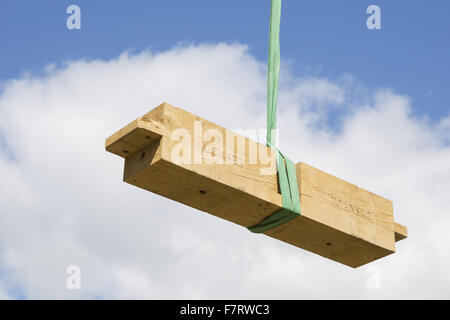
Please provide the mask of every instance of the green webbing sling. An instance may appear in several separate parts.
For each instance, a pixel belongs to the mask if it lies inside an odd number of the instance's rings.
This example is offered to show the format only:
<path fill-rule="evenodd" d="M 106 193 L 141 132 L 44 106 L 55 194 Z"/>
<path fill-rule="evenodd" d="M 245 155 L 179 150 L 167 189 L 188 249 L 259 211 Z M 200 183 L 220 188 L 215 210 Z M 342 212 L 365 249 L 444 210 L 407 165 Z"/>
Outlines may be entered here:
<path fill-rule="evenodd" d="M 295 166 L 293 162 L 282 154 L 275 146 L 275 138 L 272 134 L 272 130 L 276 128 L 276 119 L 279 71 L 280 63 L 280 51 L 279 38 L 281 11 L 281 0 L 272 0 L 271 7 L 271 11 L 269 41 L 268 76 L 267 99 L 267 145 L 275 151 L 277 156 L 277 162 L 278 180 L 282 196 L 282 209 L 276 212 L 256 225 L 248 228 L 251 232 L 260 233 L 292 220 L 300 215 L 300 201 L 297 182 Z"/>

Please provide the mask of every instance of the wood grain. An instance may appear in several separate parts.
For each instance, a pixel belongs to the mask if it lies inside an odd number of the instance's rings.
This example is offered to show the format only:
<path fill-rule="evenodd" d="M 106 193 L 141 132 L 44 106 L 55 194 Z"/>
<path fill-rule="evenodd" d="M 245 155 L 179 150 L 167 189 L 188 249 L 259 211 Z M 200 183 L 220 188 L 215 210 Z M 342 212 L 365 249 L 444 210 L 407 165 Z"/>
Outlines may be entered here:
<path fill-rule="evenodd" d="M 106 150 L 125 158 L 124 181 L 131 184 L 245 227 L 253 226 L 281 208 L 281 196 L 278 189 L 277 175 L 262 173 L 271 166 L 262 160 L 272 152 L 267 147 L 167 103 L 159 106 L 106 139 Z M 349 266 L 357 267 L 378 259 L 395 252 L 395 242 L 407 237 L 407 228 L 393 221 L 393 202 L 299 161 L 296 166 L 302 213 L 300 217 L 265 232 L 266 235 Z M 210 148 L 212 140 L 204 141 L 203 133 L 211 128 L 223 136 L 233 137 L 234 147 L 230 148 L 230 141 L 224 139 Z M 172 153 L 179 144 L 190 148 L 189 163 L 174 161 Z M 173 139 L 172 135 L 176 129 L 184 129 L 190 136 L 191 140 Z M 245 144 L 245 148 L 238 153 L 238 144 Z M 216 163 L 209 163 L 212 155 Z M 200 151 L 196 159 L 194 150 Z M 255 148 L 260 151 L 255 158 Z"/>

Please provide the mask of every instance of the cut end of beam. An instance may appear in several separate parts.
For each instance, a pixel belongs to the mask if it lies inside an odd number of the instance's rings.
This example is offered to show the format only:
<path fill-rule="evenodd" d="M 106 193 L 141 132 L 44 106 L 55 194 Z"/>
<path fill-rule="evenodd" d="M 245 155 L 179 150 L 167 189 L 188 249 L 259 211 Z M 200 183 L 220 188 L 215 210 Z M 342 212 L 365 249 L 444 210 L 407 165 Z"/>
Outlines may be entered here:
<path fill-rule="evenodd" d="M 106 151 L 113 153 L 124 158 L 128 158 L 136 152 L 141 150 L 149 145 L 153 142 L 159 140 L 167 132 L 164 124 L 154 119 L 161 117 L 167 104 L 166 102 L 165 102 L 145 115 L 133 121 L 106 139 L 105 146 Z"/>
<path fill-rule="evenodd" d="M 407 231 L 407 227 L 398 223 L 394 222 L 395 240 L 397 242 L 401 240 L 406 239 L 408 235 Z"/>
<path fill-rule="evenodd" d="M 272 214 L 281 209 L 281 196 L 278 191 L 277 173 L 261 173 L 267 168 L 260 163 L 239 162 L 250 158 L 251 150 L 258 150 L 259 154 L 270 154 L 273 150 L 238 134 L 230 135 L 237 143 L 229 150 L 226 138 L 212 149 L 208 148 L 210 141 L 202 141 L 203 133 L 198 133 L 195 124 L 199 122 L 203 132 L 209 131 L 227 138 L 229 130 L 166 103 L 162 104 L 129 124 L 106 139 L 105 150 L 125 158 L 124 181 L 133 185 L 187 205 L 245 227 L 253 226 Z M 395 253 L 395 242 L 407 238 L 407 228 L 393 220 L 393 206 L 391 201 L 299 161 L 296 166 L 301 205 L 301 216 L 265 232 L 266 235 L 354 268 Z M 180 147 L 185 152 L 189 163 L 174 161 L 173 151 Z M 212 153 L 221 163 L 206 163 Z M 245 146 L 243 150 L 235 152 L 240 142 Z M 181 141 L 175 132 L 186 134 Z M 200 157 L 195 156 L 195 149 L 200 150 Z M 227 164 L 230 159 L 237 162 Z"/>

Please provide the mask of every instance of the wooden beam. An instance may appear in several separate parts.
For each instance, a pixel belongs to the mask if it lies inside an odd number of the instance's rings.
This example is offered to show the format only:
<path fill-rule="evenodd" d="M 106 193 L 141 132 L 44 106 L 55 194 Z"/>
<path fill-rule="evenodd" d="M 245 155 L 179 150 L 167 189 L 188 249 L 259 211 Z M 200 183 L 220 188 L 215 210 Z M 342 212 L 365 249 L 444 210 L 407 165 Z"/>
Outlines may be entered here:
<path fill-rule="evenodd" d="M 395 240 L 396 242 L 404 239 L 407 238 L 407 227 L 395 222 L 394 222 Z"/>
<path fill-rule="evenodd" d="M 272 153 L 267 147 L 167 103 L 163 103 L 106 139 L 106 150 L 125 158 L 123 181 L 240 225 L 246 227 L 255 225 L 281 208 L 281 196 L 278 189 L 277 177 L 273 162 L 266 161 Z M 394 222 L 392 202 L 384 198 L 299 161 L 296 166 L 302 213 L 300 217 L 265 232 L 269 236 L 352 267 L 360 266 L 395 252 L 395 242 L 407 236 L 406 228 Z M 208 131 L 213 138 L 204 139 Z"/>

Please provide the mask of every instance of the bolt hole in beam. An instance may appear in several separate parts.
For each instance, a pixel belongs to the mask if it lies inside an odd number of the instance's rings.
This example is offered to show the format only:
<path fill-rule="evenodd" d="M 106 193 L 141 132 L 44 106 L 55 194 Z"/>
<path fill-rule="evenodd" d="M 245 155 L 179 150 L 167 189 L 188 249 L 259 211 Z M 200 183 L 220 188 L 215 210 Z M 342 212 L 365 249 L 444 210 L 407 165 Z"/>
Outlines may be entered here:
<path fill-rule="evenodd" d="M 143 160 L 146 154 L 146 152 L 142 152 L 141 156 L 141 160 Z"/>
<path fill-rule="evenodd" d="M 194 125 L 195 121 L 200 121 L 210 129 L 216 129 L 226 137 L 226 129 L 167 103 L 163 103 L 107 138 L 105 144 L 106 150 L 125 158 L 123 180 L 127 183 L 158 194 L 245 227 L 256 224 L 282 207 L 282 197 L 276 193 L 278 188 L 278 180 L 276 175 L 260 175 L 261 171 L 266 165 L 245 163 L 238 165 L 225 166 L 221 164 L 210 164 L 202 163 L 193 167 L 189 164 L 174 162 L 170 156 L 173 147 L 180 142 L 171 141 L 173 130 L 186 129 L 191 137 L 195 136 Z M 396 241 L 407 238 L 407 228 L 396 223 L 393 218 L 393 205 L 391 201 L 302 162 L 298 162 L 295 166 L 302 205 L 302 215 L 279 228 L 265 231 L 266 235 L 349 266 L 355 268 L 394 253 Z M 223 159 L 236 157 L 236 150 L 227 150 L 225 142 Z M 216 194 L 219 189 L 222 201 L 213 201 L 206 193 L 210 191 Z M 236 135 L 244 141 L 246 148 L 256 141 Z M 259 144 L 260 151 L 270 151 L 267 146 Z M 357 207 L 360 212 L 349 210 L 350 205 Z M 189 197 L 185 193 L 195 192 L 198 196 Z M 157 142 L 150 148 L 150 140 Z M 139 159 L 144 151 L 146 152 L 144 159 Z M 208 186 L 208 191 L 198 186 Z M 137 156 L 129 157 L 136 152 Z M 152 140 L 145 139 L 148 135 Z"/>

